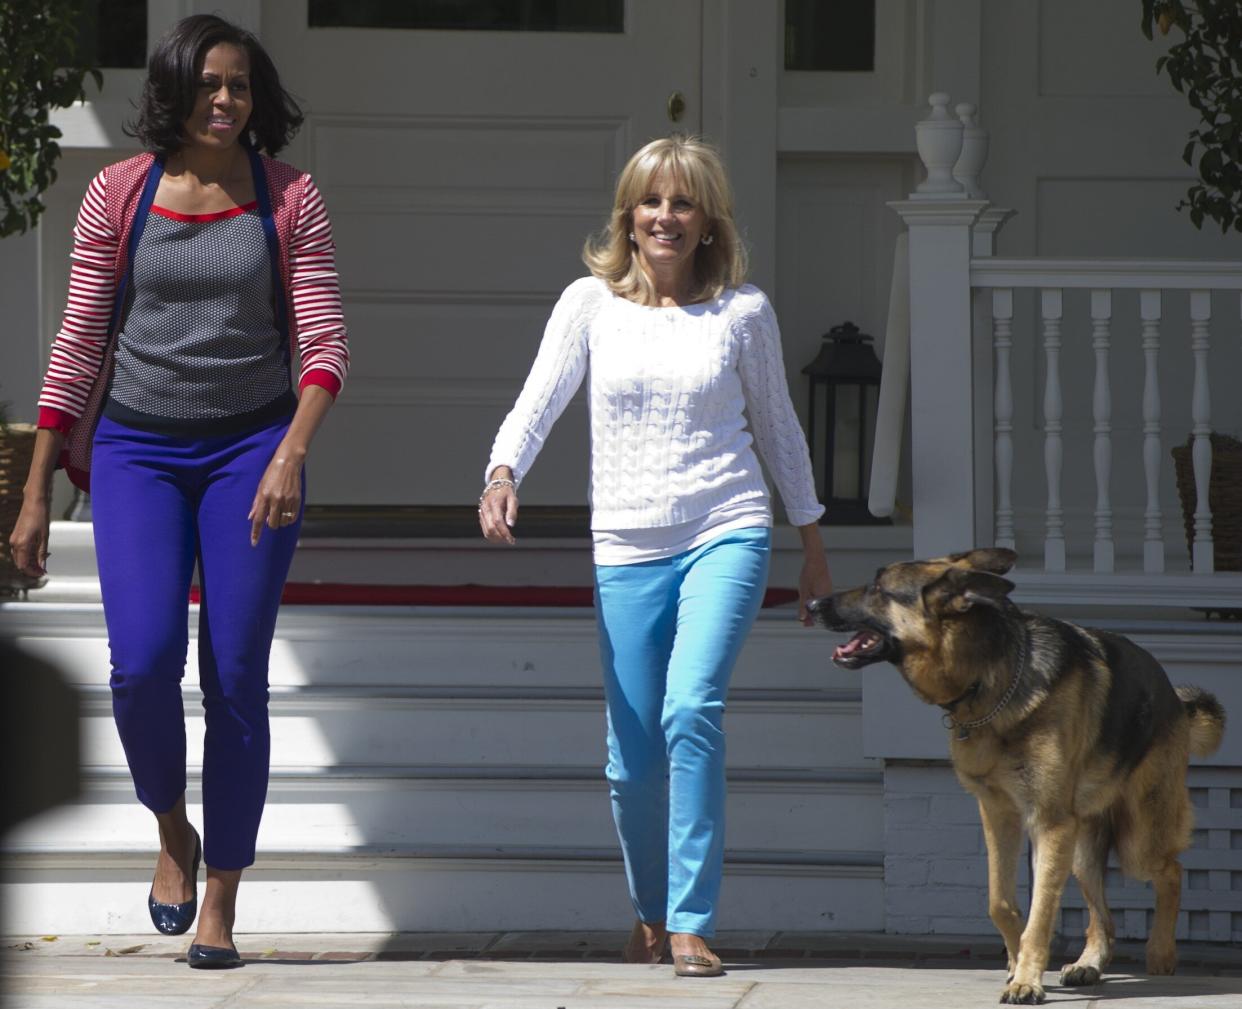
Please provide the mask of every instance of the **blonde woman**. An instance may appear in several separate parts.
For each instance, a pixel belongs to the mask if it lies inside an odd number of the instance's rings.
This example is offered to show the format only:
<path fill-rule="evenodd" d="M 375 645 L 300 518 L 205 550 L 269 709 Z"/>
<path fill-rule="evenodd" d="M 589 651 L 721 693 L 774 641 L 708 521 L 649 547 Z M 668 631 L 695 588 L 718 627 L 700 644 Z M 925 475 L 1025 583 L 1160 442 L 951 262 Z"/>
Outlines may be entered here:
<path fill-rule="evenodd" d="M 757 443 L 805 547 L 798 618 L 807 623 L 806 601 L 832 589 L 817 521 L 824 509 L 816 499 L 806 442 L 790 402 L 774 311 L 762 292 L 745 281 L 746 257 L 734 223 L 730 188 L 718 152 L 698 138 L 673 137 L 648 143 L 632 157 L 619 176 L 611 218 L 602 235 L 587 241 L 582 257 L 592 274 L 569 285 L 554 308 L 525 387 L 495 438 L 479 508 L 481 530 L 490 542 L 513 544 L 518 512 L 517 490 L 555 421 L 590 370 L 591 490 L 596 600 L 608 719 L 607 776 L 637 922 L 624 953 L 627 962 L 658 963 L 668 941 L 679 976 L 715 976 L 723 970 L 705 941 L 714 934 L 723 858 L 725 791 L 724 707 L 731 670 L 762 602 L 768 572 L 772 519 L 769 496 L 752 443 Z"/>

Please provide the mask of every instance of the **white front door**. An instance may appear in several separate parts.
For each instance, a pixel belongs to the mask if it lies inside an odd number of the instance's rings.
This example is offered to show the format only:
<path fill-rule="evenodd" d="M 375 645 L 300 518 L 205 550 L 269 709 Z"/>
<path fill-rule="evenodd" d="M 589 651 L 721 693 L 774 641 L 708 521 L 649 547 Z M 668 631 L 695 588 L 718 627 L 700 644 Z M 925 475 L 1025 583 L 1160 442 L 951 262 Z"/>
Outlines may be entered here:
<path fill-rule="evenodd" d="M 473 505 L 496 427 L 512 404 L 535 353 L 548 312 L 562 288 L 586 271 L 578 258 L 584 238 L 605 223 L 616 174 L 634 148 L 672 130 L 696 131 L 701 120 L 700 0 L 626 0 L 620 32 L 434 30 L 309 27 L 307 0 L 265 0 L 262 31 L 286 85 L 301 100 L 308 119 L 286 158 L 314 174 L 333 220 L 353 358 L 353 371 L 334 413 L 317 440 L 309 472 L 316 504 Z M 588 432 L 581 395 L 562 419 L 523 489 L 524 504 L 582 505 L 586 499 Z M 669 117 L 669 98 L 684 95 L 685 111 L 675 124 Z"/>

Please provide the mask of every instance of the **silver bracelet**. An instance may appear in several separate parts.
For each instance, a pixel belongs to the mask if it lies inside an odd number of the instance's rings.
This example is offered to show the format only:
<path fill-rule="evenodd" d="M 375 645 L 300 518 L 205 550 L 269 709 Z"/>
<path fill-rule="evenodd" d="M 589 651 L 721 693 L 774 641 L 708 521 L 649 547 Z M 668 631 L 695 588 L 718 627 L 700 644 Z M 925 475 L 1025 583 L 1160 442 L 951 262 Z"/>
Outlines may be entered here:
<path fill-rule="evenodd" d="M 492 490 L 501 487 L 509 487 L 516 491 L 517 485 L 514 480 L 506 478 L 497 478 L 489 481 L 485 486 L 479 498 L 480 506 L 485 498 Z"/>

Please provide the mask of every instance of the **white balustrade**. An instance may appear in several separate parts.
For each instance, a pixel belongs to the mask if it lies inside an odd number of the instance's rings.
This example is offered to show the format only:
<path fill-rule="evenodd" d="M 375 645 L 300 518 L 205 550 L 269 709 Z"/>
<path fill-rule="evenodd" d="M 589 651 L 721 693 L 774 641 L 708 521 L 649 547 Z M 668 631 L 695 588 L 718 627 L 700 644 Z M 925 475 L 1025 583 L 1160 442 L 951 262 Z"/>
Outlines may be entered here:
<path fill-rule="evenodd" d="M 1061 480 L 1063 460 L 1062 430 L 1063 404 L 1059 365 L 1061 344 L 1062 294 L 1060 289 L 1046 288 L 1041 291 L 1040 306 L 1046 367 L 1045 388 L 1043 401 L 1045 438 L 1044 443 L 1045 468 L 1047 484 L 1047 505 L 1045 519 L 1045 571 L 1064 571 L 1066 566 L 1063 512 L 1061 498 Z"/>
<path fill-rule="evenodd" d="M 1092 290 L 1090 303 L 1093 331 L 1092 345 L 1095 355 L 1095 370 L 1093 394 L 1094 443 L 1093 447 L 1097 492 L 1095 515 L 1094 569 L 1098 572 L 1112 572 L 1115 566 L 1110 489 L 1112 462 L 1112 413 L 1109 371 L 1109 357 L 1111 338 L 1112 294 L 1110 290 Z"/>
<path fill-rule="evenodd" d="M 988 205 L 979 178 L 988 143 L 972 103 L 961 102 L 950 117 L 947 93 L 930 97 L 931 112 L 916 125 L 917 147 L 928 177 L 907 200 L 890 203 L 910 228 L 910 326 L 912 351 L 910 376 L 914 445 L 914 543 L 918 556 L 960 549 L 974 527 L 976 540 L 1014 548 L 1024 539 L 1023 502 L 1014 500 L 1014 475 L 1029 468 L 1014 427 L 1041 403 L 1015 402 L 1015 361 L 1020 383 L 1033 355 L 1015 351 L 1015 307 L 1026 290 L 1037 296 L 1038 334 L 1046 371 L 1042 395 L 1043 447 L 1046 496 L 1043 518 L 1044 572 L 1021 572 L 1046 587 L 1050 598 L 1152 604 L 1178 599 L 1188 606 L 1236 608 L 1242 600 L 1242 574 L 1214 573 L 1212 516 L 1209 489 L 1212 464 L 1209 367 L 1212 291 L 1242 292 L 1242 263 L 1185 260 L 1023 259 L 994 257 L 994 234 L 1013 212 Z M 1194 376 L 1191 405 L 1193 470 L 1196 493 L 1190 573 L 1167 572 L 1162 494 L 1169 492 L 1160 375 L 1165 291 L 1187 291 Z M 1064 331 L 1064 291 L 1081 290 L 1088 294 L 1094 374 L 1091 402 L 1095 491 L 1091 571 L 1069 571 L 1066 512 L 1063 500 L 1066 404 L 1061 372 L 1064 333 L 1077 334 L 1077 324 Z M 1129 374 L 1141 355 L 1144 374 L 1141 395 L 1141 457 L 1118 453 L 1127 397 L 1140 395 L 1120 382 L 1121 407 L 1114 411 L 1113 363 Z M 1137 556 L 1137 542 L 1127 551 L 1124 518 L 1138 515 L 1137 502 L 1123 501 L 1120 513 L 1113 502 L 1114 471 L 1132 479 L 1142 464 L 1142 574 L 1126 570 L 1125 558 Z M 963 292 L 978 296 L 972 348 L 962 346 Z M 1121 298 L 1123 292 L 1138 299 L 1137 332 Z M 974 352 L 991 337 L 992 374 Z M 989 511 L 978 495 L 992 482 L 994 507 Z M 960 252 L 967 237 L 973 252 L 964 268 Z M 1077 487 L 1072 487 L 1071 509 L 1079 508 Z M 984 448 L 989 429 L 993 440 L 991 454 Z M 1071 353 L 1066 366 L 1079 366 Z"/>
<path fill-rule="evenodd" d="M 1062 471 L 1064 464 L 1064 389 L 1060 374 L 1063 338 L 1063 289 L 1087 290 L 1090 301 L 1091 343 L 1096 365 L 1092 397 L 1093 435 L 1092 450 L 1096 483 L 1092 568 L 1097 575 L 1117 573 L 1116 519 L 1111 488 L 1114 465 L 1126 464 L 1114 454 L 1114 412 L 1110 368 L 1115 340 L 1114 305 L 1117 290 L 1138 293 L 1139 340 L 1144 372 L 1141 397 L 1142 439 L 1141 460 L 1145 500 L 1142 516 L 1142 571 L 1147 574 L 1166 574 L 1161 483 L 1166 474 L 1160 375 L 1163 290 L 1187 290 L 1194 375 L 1192 398 L 1192 458 L 1197 501 L 1193 518 L 1192 570 L 1194 575 L 1213 574 L 1213 536 L 1209 490 L 1211 467 L 1210 350 L 1211 290 L 1242 291 L 1242 263 L 1189 261 L 1005 259 L 977 256 L 971 261 L 971 287 L 992 291 L 992 340 L 995 369 L 993 420 L 996 478 L 996 543 L 1009 546 L 1019 538 L 1012 495 L 1012 473 L 1022 462 L 1014 456 L 1012 378 L 1014 300 L 1020 290 L 1038 292 L 1040 336 L 1047 372 L 1043 393 L 1044 461 L 1047 489 L 1043 528 L 1046 573 L 1059 573 L 1068 570 Z"/>
<path fill-rule="evenodd" d="M 992 292 L 993 342 L 996 373 L 994 384 L 994 422 L 996 491 L 995 530 L 995 544 L 1012 550 L 1015 546 L 1014 516 L 1012 498 L 1013 448 L 1012 440 L 1013 402 L 1010 354 L 1012 344 L 1013 293 L 1011 289 L 998 289 Z"/>
<path fill-rule="evenodd" d="M 1214 566 L 1212 532 L 1212 520 L 1209 498 L 1209 485 L 1211 466 L 1211 452 L 1210 397 L 1208 375 L 1209 325 L 1211 314 L 1211 291 L 1197 290 L 1190 293 L 1191 342 L 1194 359 L 1194 379 L 1192 399 L 1193 439 L 1192 457 L 1197 498 L 1194 516 L 1194 535 L 1192 561 L 1194 573 L 1212 573 Z"/>
<path fill-rule="evenodd" d="M 1140 292 L 1140 312 L 1145 373 L 1142 405 L 1143 427 L 1143 458 L 1146 493 L 1144 524 L 1143 566 L 1146 573 L 1162 573 L 1165 568 L 1165 558 L 1159 488 L 1162 458 L 1161 441 L 1161 407 L 1158 364 L 1160 343 L 1161 295 L 1160 290 L 1145 290 Z"/>

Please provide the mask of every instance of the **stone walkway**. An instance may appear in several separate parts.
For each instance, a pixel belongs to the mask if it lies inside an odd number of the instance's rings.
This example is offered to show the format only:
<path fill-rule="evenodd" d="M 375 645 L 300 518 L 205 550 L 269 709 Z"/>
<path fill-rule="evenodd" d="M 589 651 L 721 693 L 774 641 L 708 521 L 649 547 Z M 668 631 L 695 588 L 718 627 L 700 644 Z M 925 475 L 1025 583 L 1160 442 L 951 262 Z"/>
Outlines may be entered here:
<path fill-rule="evenodd" d="M 195 972 L 184 967 L 185 940 L 143 936 L 6 937 L 2 972 L 5 1009 L 253 1009 L 368 1006 L 380 1009 L 815 1009 L 948 1009 L 995 1005 L 1003 981 L 999 940 L 993 937 L 929 937 L 788 933 L 725 933 L 714 944 L 726 961 L 727 975 L 714 979 L 677 979 L 668 965 L 634 966 L 616 963 L 623 933 L 485 933 L 433 935 L 245 935 L 238 942 L 247 965 L 231 972 Z M 1151 980 L 1141 975 L 1141 946 L 1122 944 L 1105 983 L 1090 989 L 1059 989 L 1055 973 L 1047 974 L 1049 1004 L 1065 1003 L 1081 1009 L 1115 1003 L 1115 1009 L 1242 1009 L 1242 952 L 1235 946 L 1183 942 L 1179 975 Z M 1059 949 L 1053 962 L 1067 958 Z"/>

